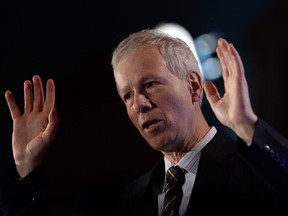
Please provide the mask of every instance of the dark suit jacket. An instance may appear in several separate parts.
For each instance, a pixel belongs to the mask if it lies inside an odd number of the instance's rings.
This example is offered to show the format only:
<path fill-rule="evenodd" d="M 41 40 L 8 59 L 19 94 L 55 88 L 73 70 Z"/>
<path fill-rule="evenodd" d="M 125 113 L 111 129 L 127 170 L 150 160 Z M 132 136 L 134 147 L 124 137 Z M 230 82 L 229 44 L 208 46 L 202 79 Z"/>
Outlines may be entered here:
<path fill-rule="evenodd" d="M 220 129 L 218 131 L 214 138 L 206 145 L 202 151 L 197 174 L 186 215 L 194 215 L 200 214 L 205 215 L 211 212 L 216 215 L 248 215 L 254 213 L 268 215 L 277 215 L 278 207 L 273 192 L 270 187 L 260 174 L 253 169 L 242 155 L 237 152 L 238 148 L 238 144 L 233 139 Z M 162 159 L 150 172 L 139 178 L 127 186 L 123 192 L 123 196 L 117 206 L 114 215 L 141 215 L 150 216 L 157 215 L 157 196 L 162 190 L 164 179 L 164 162 Z"/>
<path fill-rule="evenodd" d="M 273 128 L 261 119 L 259 119 L 253 139 L 253 144 L 247 148 L 246 144 L 241 146 L 243 146 L 241 153 L 257 171 L 261 173 L 277 191 L 278 195 L 283 197 L 288 204 L 288 198 L 287 200 L 288 192 L 288 141 L 285 137 L 280 134 Z M 239 140 L 237 141 L 240 143 L 243 141 Z"/>
<path fill-rule="evenodd" d="M 278 195 L 282 188 L 287 186 L 288 179 L 287 175 L 287 167 L 279 164 L 278 160 L 271 156 L 271 152 L 264 150 L 267 142 L 275 152 L 280 151 L 282 159 L 288 158 L 287 149 L 287 141 L 263 121 L 259 121 L 255 134 L 253 148 L 248 147 L 239 140 L 236 142 L 229 136 L 219 129 L 216 135 L 208 145 L 202 151 L 197 175 L 187 211 L 187 215 L 205 215 L 209 213 L 224 215 L 252 215 L 256 213 L 255 215 L 278 215 L 278 200 L 275 201 L 271 188 L 276 189 Z M 20 181 L 14 181 L 18 178 L 14 171 L 8 172 L 6 176 L 2 176 L 0 180 L 0 198 L 3 215 L 8 216 L 16 215 L 23 216 L 39 216 L 72 215 L 83 216 L 81 213 L 70 211 L 56 205 L 50 204 L 50 198 L 46 190 L 41 169 L 37 169 Z M 164 162 L 162 159 L 151 171 L 134 181 L 125 188 L 119 201 L 113 210 L 112 215 L 139 216 L 143 215 L 148 216 L 157 215 L 157 194 L 161 191 L 164 180 Z M 93 215 L 107 215 L 111 213 L 105 210 Z M 270 176 L 269 182 L 270 186 L 263 180 L 262 176 Z M 96 212 L 102 206 L 95 206 Z M 288 215 L 288 209 L 281 215 Z M 285 199 L 288 193 L 284 192 Z M 280 175 L 282 180 L 277 179 Z M 253 164 L 253 168 L 249 164 Z M 254 168 L 258 168 L 256 172 Z"/>

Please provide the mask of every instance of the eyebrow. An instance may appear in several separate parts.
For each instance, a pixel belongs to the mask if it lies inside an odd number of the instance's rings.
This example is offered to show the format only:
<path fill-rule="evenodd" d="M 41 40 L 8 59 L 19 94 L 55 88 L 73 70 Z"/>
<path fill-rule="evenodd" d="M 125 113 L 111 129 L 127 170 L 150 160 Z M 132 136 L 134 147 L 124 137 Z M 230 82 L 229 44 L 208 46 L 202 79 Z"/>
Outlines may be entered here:
<path fill-rule="evenodd" d="M 127 91 L 128 92 L 129 92 L 131 88 L 128 86 L 127 85 L 123 87 L 124 88 L 120 91 L 119 85 L 117 83 L 116 86 L 118 93 L 120 96 L 121 98 L 121 94 L 125 95 Z M 138 85 L 145 82 L 147 80 L 151 78 L 152 77 L 145 76 L 143 77 L 142 77 L 137 81 L 137 85 Z"/>

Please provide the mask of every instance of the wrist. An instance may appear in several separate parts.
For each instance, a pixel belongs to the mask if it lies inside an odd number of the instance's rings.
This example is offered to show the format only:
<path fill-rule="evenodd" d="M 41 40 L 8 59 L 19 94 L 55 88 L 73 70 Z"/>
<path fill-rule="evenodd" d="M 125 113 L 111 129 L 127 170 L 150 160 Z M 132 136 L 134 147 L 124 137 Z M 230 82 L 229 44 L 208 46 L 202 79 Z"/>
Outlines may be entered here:
<path fill-rule="evenodd" d="M 242 121 L 234 126 L 234 131 L 237 135 L 239 137 L 248 145 L 251 145 L 253 140 L 254 132 L 255 134 L 256 124 L 258 120 L 258 118 L 254 113 L 248 117 L 246 117 L 244 121 Z"/>
<path fill-rule="evenodd" d="M 37 161 L 32 161 L 26 160 L 28 161 L 22 160 L 24 161 L 15 161 L 16 169 L 20 177 L 23 178 L 29 174 L 31 172 L 42 164 L 40 161 L 36 162 Z"/>

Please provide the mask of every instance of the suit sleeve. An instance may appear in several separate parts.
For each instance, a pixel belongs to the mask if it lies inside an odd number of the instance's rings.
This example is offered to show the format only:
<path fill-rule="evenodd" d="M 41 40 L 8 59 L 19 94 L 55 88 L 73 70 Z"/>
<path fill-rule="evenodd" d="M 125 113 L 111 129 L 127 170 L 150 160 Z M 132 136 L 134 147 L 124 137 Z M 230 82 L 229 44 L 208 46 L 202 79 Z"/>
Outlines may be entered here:
<path fill-rule="evenodd" d="M 110 216 L 110 212 L 105 209 L 106 205 L 100 206 L 95 201 L 93 209 L 86 209 L 87 205 L 80 200 L 74 193 L 74 190 L 70 191 L 62 190 L 59 188 L 50 187 L 49 182 L 46 182 L 46 175 L 43 167 L 38 167 L 26 176 L 25 178 L 21 179 L 16 170 L 15 166 L 13 166 L 0 177 L 0 216 L 73 216 L 105 215 Z M 63 194 L 67 192 L 69 194 Z M 98 203 L 102 203 L 102 201 Z"/>
<path fill-rule="evenodd" d="M 259 119 L 253 139 L 253 143 L 257 145 L 260 149 L 262 149 L 266 156 L 271 158 L 273 160 L 283 169 L 287 172 L 288 172 L 288 139 L 283 136 L 273 128 L 264 121 L 261 119 Z"/>
<path fill-rule="evenodd" d="M 252 145 L 248 147 L 242 140 L 238 139 L 238 140 L 242 147 L 241 153 L 260 174 L 265 177 L 276 192 L 280 197 L 288 198 L 288 162 L 287 164 L 288 156 L 288 140 L 282 135 L 273 128 L 262 119 L 259 119 L 257 123 L 255 132 L 253 138 Z"/>
<path fill-rule="evenodd" d="M 21 179 L 16 170 L 15 167 L 11 167 L 1 176 L 0 183 L 0 197 L 2 216 L 12 216 L 17 215 L 21 216 L 44 215 L 48 215 L 48 211 L 43 211 L 43 203 L 46 203 L 48 197 L 45 185 L 43 169 L 41 166 L 37 168 L 25 177 L 26 178 Z"/>

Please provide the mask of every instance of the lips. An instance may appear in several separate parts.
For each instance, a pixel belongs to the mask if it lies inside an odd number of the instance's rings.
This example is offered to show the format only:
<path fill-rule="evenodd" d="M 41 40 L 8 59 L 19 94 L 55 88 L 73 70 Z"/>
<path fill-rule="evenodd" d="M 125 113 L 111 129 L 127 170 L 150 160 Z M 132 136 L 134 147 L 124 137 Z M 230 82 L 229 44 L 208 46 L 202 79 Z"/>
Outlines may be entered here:
<path fill-rule="evenodd" d="M 143 129 L 147 129 L 151 127 L 153 125 L 160 121 L 161 120 L 155 119 L 154 120 L 150 120 L 143 123 L 142 126 Z"/>

